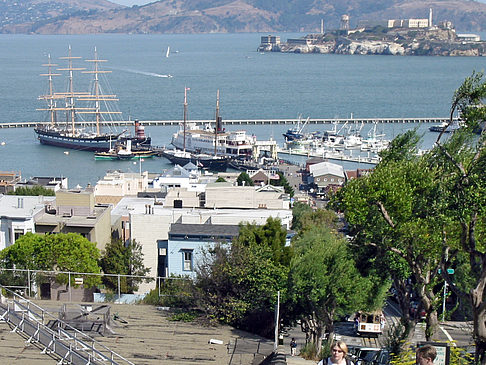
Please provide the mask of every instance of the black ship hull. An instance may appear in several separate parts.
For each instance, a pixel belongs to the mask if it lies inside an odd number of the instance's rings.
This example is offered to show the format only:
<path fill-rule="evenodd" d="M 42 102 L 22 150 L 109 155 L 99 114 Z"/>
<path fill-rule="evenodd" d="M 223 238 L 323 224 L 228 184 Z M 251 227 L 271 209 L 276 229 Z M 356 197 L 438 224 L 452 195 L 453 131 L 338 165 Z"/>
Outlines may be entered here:
<path fill-rule="evenodd" d="M 162 152 L 162 156 L 168 159 L 171 163 L 176 164 L 183 166 L 189 163 L 193 163 L 195 165 L 199 167 L 206 168 L 212 171 L 218 171 L 223 172 L 227 169 L 230 159 L 216 156 L 185 153 L 180 151 L 170 150 L 166 150 Z"/>

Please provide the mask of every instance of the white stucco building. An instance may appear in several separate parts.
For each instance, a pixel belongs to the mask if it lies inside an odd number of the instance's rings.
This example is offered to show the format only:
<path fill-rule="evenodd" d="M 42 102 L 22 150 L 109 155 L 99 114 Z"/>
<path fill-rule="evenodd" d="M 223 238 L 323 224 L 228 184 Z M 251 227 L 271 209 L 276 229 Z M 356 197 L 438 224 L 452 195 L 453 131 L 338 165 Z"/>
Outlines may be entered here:
<path fill-rule="evenodd" d="M 29 232 L 35 233 L 35 219 L 44 213 L 45 205 L 51 202 L 55 201 L 55 197 L 30 196 L 0 195 L 0 251 L 11 245 L 21 236 Z"/>

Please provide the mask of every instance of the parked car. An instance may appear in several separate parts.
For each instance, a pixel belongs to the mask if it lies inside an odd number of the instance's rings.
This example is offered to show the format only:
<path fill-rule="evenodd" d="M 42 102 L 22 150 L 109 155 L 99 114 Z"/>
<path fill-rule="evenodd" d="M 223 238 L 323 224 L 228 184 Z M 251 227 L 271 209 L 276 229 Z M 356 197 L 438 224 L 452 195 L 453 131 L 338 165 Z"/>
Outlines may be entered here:
<path fill-rule="evenodd" d="M 363 348 L 355 349 L 355 355 L 354 353 L 355 359 L 352 361 L 357 365 L 372 365 L 376 364 L 375 360 L 376 361 L 382 350 L 382 349 L 378 348 L 362 347 Z"/>

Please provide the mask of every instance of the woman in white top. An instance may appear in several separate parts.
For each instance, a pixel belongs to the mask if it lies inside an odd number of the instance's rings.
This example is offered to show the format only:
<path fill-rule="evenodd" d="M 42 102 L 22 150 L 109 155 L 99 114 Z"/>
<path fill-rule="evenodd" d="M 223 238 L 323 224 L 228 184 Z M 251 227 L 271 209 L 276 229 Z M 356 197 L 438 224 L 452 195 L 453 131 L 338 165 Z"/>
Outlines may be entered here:
<path fill-rule="evenodd" d="M 336 341 L 331 347 L 331 356 L 325 360 L 324 359 L 319 362 L 318 365 L 354 365 L 348 358 L 347 360 L 348 349 L 347 345 L 342 341 Z"/>

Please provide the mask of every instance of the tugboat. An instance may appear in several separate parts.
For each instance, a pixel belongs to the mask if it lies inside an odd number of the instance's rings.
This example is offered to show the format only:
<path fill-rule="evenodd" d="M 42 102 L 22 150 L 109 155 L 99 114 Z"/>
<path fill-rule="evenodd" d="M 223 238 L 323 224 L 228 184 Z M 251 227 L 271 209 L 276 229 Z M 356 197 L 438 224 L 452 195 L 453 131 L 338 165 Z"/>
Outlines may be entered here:
<path fill-rule="evenodd" d="M 111 149 L 108 151 L 95 152 L 95 160 L 128 160 L 145 158 L 149 158 L 153 157 L 157 155 L 157 153 L 151 149 L 146 147 L 137 148 L 133 150 L 132 147 L 132 141 L 127 139 L 126 144 L 118 143 L 116 144 L 115 148 Z"/>

